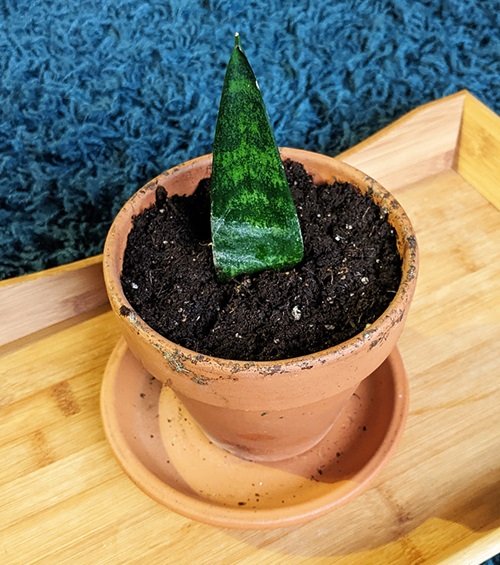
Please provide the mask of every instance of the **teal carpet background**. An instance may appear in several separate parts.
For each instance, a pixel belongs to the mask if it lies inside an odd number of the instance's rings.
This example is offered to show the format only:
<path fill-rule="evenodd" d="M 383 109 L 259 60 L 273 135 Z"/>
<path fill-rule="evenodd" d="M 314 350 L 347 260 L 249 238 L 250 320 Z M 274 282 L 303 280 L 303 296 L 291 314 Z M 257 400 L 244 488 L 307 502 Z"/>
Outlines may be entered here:
<path fill-rule="evenodd" d="M 0 279 L 31 272 L 99 253 L 112 218 L 126 198 L 148 179 L 174 164 L 210 151 L 225 65 L 232 47 L 232 32 L 241 32 L 243 45 L 258 77 L 279 144 L 306 148 L 333 155 L 368 136 L 418 105 L 465 88 L 497 111 L 500 107 L 499 76 L 499 2 L 462 0 L 424 1 L 266 1 L 232 2 L 224 0 L 173 1 L 103 0 L 0 0 Z"/>

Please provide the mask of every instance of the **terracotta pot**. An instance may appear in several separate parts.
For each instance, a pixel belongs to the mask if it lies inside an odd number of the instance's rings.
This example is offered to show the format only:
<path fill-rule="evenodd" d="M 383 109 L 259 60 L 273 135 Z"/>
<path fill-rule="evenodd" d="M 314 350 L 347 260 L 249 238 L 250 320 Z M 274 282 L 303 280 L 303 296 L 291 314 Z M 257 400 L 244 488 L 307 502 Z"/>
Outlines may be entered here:
<path fill-rule="evenodd" d="M 203 156 L 166 171 L 139 190 L 124 206 L 118 214 L 109 232 L 104 249 L 104 277 L 110 301 L 130 350 L 150 374 L 172 388 L 208 437 L 222 447 L 243 458 L 265 461 L 280 460 L 302 453 L 318 443 L 328 432 L 359 383 L 379 367 L 394 348 L 403 328 L 415 287 L 418 263 L 415 235 L 408 217 L 393 196 L 372 179 L 346 164 L 326 156 L 296 149 L 282 149 L 282 156 L 301 162 L 316 182 L 349 181 L 371 196 L 376 203 L 388 212 L 388 220 L 396 231 L 398 248 L 403 262 L 401 284 L 388 308 L 367 330 L 336 346 L 310 355 L 278 361 L 262 362 L 229 360 L 212 357 L 189 350 L 162 337 L 134 312 L 123 291 L 120 281 L 123 258 L 132 218 L 154 202 L 156 186 L 163 186 L 169 195 L 193 193 L 201 179 L 210 175 L 211 155 Z"/>

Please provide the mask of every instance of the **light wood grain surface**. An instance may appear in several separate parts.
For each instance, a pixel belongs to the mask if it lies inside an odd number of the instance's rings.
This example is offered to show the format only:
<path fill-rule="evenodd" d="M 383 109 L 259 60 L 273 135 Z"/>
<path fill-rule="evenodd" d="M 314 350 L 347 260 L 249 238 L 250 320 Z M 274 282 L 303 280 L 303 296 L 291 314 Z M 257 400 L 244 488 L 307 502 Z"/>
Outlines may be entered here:
<path fill-rule="evenodd" d="M 139 491 L 118 466 L 104 438 L 99 413 L 100 382 L 107 359 L 119 336 L 111 313 L 104 307 L 99 258 L 0 284 L 1 334 L 4 345 L 0 351 L 0 563 L 315 563 L 369 564 L 478 563 L 500 551 L 500 306 L 500 233 L 499 192 L 500 119 L 465 91 L 416 110 L 341 157 L 381 181 L 396 194 L 414 222 L 421 250 L 421 269 L 417 291 L 400 347 L 410 377 L 411 395 L 410 414 L 401 446 L 367 492 L 346 506 L 301 527 L 266 532 L 225 530 L 193 522 L 160 506 Z M 34 316 L 19 316 L 23 304 Z"/>
<path fill-rule="evenodd" d="M 40 330 L 65 321 L 83 313 L 89 312 L 107 303 L 102 271 L 102 258 L 97 256 L 67 265 L 5 281 L 0 281 L 0 293 L 2 322 L 0 326 L 0 346 L 22 338 Z M 22 312 L 29 312 L 29 316 L 24 316 Z"/>

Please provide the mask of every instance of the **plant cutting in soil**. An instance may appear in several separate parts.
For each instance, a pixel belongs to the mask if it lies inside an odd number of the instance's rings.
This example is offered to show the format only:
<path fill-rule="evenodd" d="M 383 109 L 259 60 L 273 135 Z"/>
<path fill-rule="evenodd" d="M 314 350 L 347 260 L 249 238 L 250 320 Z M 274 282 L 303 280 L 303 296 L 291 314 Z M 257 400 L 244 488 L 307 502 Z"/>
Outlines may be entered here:
<path fill-rule="evenodd" d="M 214 147 L 214 175 L 200 183 L 193 196 L 168 198 L 161 186 L 157 191 L 155 204 L 135 218 L 125 253 L 121 278 L 125 294 L 131 305 L 151 327 L 172 341 L 192 350 L 221 358 L 255 360 L 285 359 L 318 351 L 337 344 L 359 333 L 384 312 L 398 289 L 401 277 L 401 259 L 397 249 L 395 231 L 387 221 L 387 213 L 347 182 L 316 186 L 300 163 L 286 162 L 285 187 L 279 179 L 282 166 L 268 122 L 263 105 L 255 101 L 257 119 L 253 122 L 247 107 L 235 109 L 238 94 L 253 76 L 237 42 L 228 67 L 221 104 Z M 255 127 L 264 130 L 263 116 L 269 129 L 264 146 L 253 151 Z M 274 198 L 281 213 L 266 213 Z M 279 227 L 270 229 L 266 221 L 279 219 Z M 232 123 L 238 134 L 219 136 L 231 129 Z M 266 165 L 273 180 L 267 185 Z M 298 218 L 301 232 L 294 229 Z M 279 238 L 268 237 L 278 232 Z M 232 88 L 238 92 L 227 93 Z"/>
<path fill-rule="evenodd" d="M 240 45 L 239 34 L 235 35 L 235 45 L 227 67 L 221 99 L 213 148 L 213 159 L 211 193 L 211 225 L 214 262 L 220 278 L 225 279 L 271 268 L 276 269 L 293 266 L 303 258 L 303 244 L 298 218 L 278 151 L 255 76 Z"/>

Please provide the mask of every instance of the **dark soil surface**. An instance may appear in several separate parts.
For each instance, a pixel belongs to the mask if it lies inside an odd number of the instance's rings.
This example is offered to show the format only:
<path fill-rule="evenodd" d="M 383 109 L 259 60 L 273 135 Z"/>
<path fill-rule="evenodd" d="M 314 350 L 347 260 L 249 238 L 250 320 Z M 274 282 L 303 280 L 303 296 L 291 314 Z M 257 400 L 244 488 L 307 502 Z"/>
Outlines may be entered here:
<path fill-rule="evenodd" d="M 194 196 L 167 199 L 163 189 L 158 189 L 156 204 L 134 219 L 134 226 L 129 236 L 123 267 L 122 280 L 125 294 L 135 310 L 154 329 L 172 341 L 190 349 L 217 357 L 242 360 L 268 360 L 283 359 L 311 353 L 337 344 L 360 332 L 384 311 L 394 296 L 401 279 L 401 260 L 397 251 L 395 233 L 380 208 L 349 184 L 337 183 L 315 187 L 301 164 L 286 161 L 285 169 L 298 211 L 305 245 L 305 255 L 302 263 L 289 271 L 277 272 L 267 271 L 222 283 L 217 280 L 212 261 L 209 212 L 209 179 L 202 180 Z"/>

